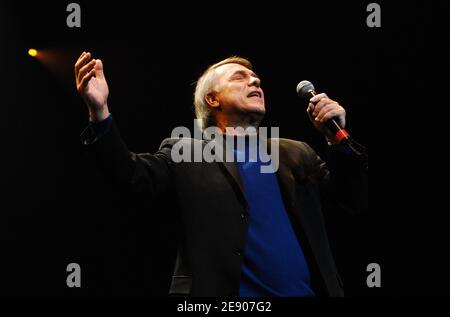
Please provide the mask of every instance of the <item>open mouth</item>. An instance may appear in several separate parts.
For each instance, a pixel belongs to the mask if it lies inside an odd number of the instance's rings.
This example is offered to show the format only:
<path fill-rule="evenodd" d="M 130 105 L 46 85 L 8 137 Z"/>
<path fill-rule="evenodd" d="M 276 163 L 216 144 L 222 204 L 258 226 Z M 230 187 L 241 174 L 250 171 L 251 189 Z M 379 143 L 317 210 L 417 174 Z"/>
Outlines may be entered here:
<path fill-rule="evenodd" d="M 246 96 L 249 97 L 256 97 L 261 98 L 262 96 L 262 94 L 261 93 L 257 91 L 254 91 L 250 93 Z"/>

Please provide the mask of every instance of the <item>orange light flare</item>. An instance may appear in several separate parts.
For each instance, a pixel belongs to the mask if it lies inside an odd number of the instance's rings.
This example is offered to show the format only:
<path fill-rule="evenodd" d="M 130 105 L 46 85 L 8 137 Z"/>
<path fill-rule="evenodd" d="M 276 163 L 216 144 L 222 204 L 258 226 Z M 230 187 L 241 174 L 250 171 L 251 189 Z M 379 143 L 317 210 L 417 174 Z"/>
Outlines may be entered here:
<path fill-rule="evenodd" d="M 67 47 L 59 48 L 50 48 L 29 48 L 28 55 L 34 59 L 34 60 L 42 65 L 54 76 L 68 87 L 73 88 L 74 82 L 74 65 L 80 53 L 78 48 Z"/>

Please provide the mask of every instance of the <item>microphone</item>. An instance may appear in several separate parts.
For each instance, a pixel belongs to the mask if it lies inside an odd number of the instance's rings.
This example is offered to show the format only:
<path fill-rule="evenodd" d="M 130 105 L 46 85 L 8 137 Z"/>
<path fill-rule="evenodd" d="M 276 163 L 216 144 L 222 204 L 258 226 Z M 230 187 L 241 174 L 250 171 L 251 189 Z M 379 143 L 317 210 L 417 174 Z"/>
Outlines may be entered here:
<path fill-rule="evenodd" d="M 328 120 L 323 124 L 334 134 L 335 139 L 339 142 L 343 141 L 347 142 L 350 141 L 350 136 L 348 132 L 344 129 L 332 118 Z M 300 98 L 305 100 L 309 102 L 312 97 L 316 95 L 315 89 L 312 83 L 306 80 L 302 80 L 297 86 L 296 91 Z"/>

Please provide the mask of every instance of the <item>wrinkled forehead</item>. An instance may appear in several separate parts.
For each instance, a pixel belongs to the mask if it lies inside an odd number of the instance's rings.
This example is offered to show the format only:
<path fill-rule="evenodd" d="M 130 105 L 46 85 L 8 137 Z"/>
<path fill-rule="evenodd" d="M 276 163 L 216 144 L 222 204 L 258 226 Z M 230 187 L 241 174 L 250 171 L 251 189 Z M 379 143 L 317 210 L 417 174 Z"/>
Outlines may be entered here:
<path fill-rule="evenodd" d="M 217 78 L 227 77 L 237 72 L 245 72 L 255 76 L 254 72 L 246 67 L 240 64 L 234 63 L 228 63 L 230 64 L 225 64 L 220 66 L 215 69 L 214 69 L 216 77 Z"/>

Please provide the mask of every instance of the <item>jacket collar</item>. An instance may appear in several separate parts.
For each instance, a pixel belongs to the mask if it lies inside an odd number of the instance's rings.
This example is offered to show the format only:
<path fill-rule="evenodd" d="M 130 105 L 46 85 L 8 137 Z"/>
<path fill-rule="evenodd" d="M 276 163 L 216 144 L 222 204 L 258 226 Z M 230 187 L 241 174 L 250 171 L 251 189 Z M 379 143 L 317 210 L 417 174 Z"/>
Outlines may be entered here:
<path fill-rule="evenodd" d="M 245 202 L 248 207 L 248 200 L 246 196 L 242 179 L 240 173 L 238 165 L 233 161 L 226 160 L 227 150 L 232 151 L 232 148 L 222 139 L 220 143 L 216 139 L 206 138 L 206 146 L 210 146 L 214 149 L 218 149 L 218 151 L 214 151 L 214 155 L 217 163 L 226 171 L 231 178 L 234 186 L 238 188 L 241 197 Z M 279 164 L 278 169 L 276 172 L 277 179 L 282 193 L 287 195 L 287 202 L 284 198 L 285 203 L 289 202 L 293 206 L 286 206 L 286 208 L 292 207 L 296 204 L 295 185 L 295 180 L 290 168 L 283 160 L 284 156 L 279 144 L 279 139 L 268 139 L 262 136 L 261 136 L 259 141 L 266 144 L 268 153 L 270 153 L 272 145 L 274 145 L 276 141 L 279 148 Z"/>

